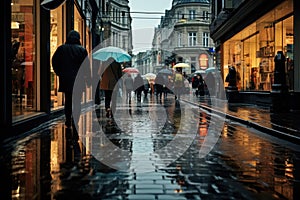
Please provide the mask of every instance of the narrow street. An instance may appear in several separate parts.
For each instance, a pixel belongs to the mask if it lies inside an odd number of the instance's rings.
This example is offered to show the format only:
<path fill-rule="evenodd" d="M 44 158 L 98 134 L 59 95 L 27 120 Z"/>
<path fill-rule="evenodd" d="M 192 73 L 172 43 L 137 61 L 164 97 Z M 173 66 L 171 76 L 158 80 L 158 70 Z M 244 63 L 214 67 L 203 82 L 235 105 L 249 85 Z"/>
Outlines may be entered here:
<path fill-rule="evenodd" d="M 222 199 L 300 199 L 300 146 L 278 139 L 233 121 L 224 119 L 181 100 L 176 103 L 172 94 L 165 99 L 159 100 L 154 97 L 149 97 L 138 104 L 134 99 L 131 105 L 124 103 L 119 104 L 113 118 L 106 118 L 102 104 L 98 109 L 87 108 L 81 118 L 77 133 L 75 128 L 69 129 L 65 127 L 63 118 L 45 124 L 22 137 L 9 139 L 2 146 L 1 163 L 5 163 L 8 176 L 12 180 L 11 184 L 7 184 L 7 188 L 14 199 L 111 199 Z"/>

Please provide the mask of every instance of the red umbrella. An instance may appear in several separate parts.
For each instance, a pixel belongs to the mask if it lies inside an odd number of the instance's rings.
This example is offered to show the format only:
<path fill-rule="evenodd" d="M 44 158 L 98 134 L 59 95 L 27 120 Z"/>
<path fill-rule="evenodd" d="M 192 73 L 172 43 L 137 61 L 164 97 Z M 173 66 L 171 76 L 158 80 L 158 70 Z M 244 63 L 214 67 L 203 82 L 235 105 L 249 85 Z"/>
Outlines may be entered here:
<path fill-rule="evenodd" d="M 126 73 L 139 73 L 139 70 L 135 68 L 131 67 L 127 67 L 129 68 L 124 68 L 122 71 Z"/>

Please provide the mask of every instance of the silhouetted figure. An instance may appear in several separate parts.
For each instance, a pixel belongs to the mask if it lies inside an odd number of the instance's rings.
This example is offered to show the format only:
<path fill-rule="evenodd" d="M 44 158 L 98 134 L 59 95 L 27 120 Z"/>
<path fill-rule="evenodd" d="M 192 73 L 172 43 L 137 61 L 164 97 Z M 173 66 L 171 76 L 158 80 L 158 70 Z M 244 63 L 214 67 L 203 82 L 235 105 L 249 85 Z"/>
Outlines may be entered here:
<path fill-rule="evenodd" d="M 235 67 L 231 66 L 229 68 L 229 72 L 227 76 L 226 77 L 225 81 L 228 82 L 228 87 L 232 88 L 236 88 L 237 86 L 237 73 Z"/>
<path fill-rule="evenodd" d="M 115 100 L 112 101 L 112 97 L 113 91 L 118 82 L 118 81 L 122 76 L 122 71 L 121 64 L 117 62 L 116 61 L 115 59 L 111 57 L 106 61 L 104 62 L 103 67 L 106 67 L 102 75 L 102 78 L 100 84 L 100 89 L 104 90 L 105 96 L 105 103 L 106 117 L 112 117 L 112 110 L 115 110 L 116 104 Z"/>
<path fill-rule="evenodd" d="M 281 86 L 285 86 L 286 84 L 286 75 L 285 68 L 286 58 L 283 53 L 282 51 L 278 51 L 274 59 L 275 64 L 274 79 L 274 84 L 281 84 Z"/>
<path fill-rule="evenodd" d="M 140 74 L 137 74 L 137 75 L 134 80 L 134 87 L 137 98 L 137 101 L 140 102 L 141 102 L 141 95 L 143 90 L 144 92 L 144 83 L 143 79 Z"/>
<path fill-rule="evenodd" d="M 79 70 L 81 66 L 84 67 L 84 77 L 80 76 L 79 78 L 84 78 L 88 86 L 90 86 L 91 82 L 90 78 L 91 74 L 90 70 L 89 63 L 82 64 L 85 59 L 88 55 L 87 50 L 81 45 L 80 40 L 80 34 L 76 31 L 73 30 L 68 33 L 66 43 L 58 47 L 54 54 L 52 58 L 52 64 L 54 71 L 59 78 L 59 92 L 64 92 L 65 96 L 65 103 L 64 107 L 65 115 L 66 119 L 65 124 L 69 128 L 72 124 L 73 119 L 73 123 L 77 124 L 79 119 L 81 108 L 81 101 L 82 93 L 85 89 L 84 85 L 76 86 L 76 93 L 73 99 L 73 89 L 76 77 Z"/>

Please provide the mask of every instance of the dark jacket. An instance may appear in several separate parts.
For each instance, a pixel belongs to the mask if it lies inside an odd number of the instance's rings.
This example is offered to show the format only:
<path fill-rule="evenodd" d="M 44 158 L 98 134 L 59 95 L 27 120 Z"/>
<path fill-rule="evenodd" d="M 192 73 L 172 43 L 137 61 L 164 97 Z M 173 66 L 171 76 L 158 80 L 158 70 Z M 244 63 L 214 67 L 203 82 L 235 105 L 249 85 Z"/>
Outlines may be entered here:
<path fill-rule="evenodd" d="M 122 76 L 122 71 L 121 64 L 115 61 L 116 60 L 109 59 L 108 61 L 104 62 L 102 66 L 101 66 L 104 70 L 103 74 L 101 75 L 100 88 L 103 90 L 114 90 L 115 87 L 118 82 L 118 81 Z"/>
<path fill-rule="evenodd" d="M 134 86 L 135 92 L 142 92 L 144 89 L 144 83 L 143 79 L 140 74 L 137 74 L 137 75 L 134 80 Z"/>
<path fill-rule="evenodd" d="M 90 75 L 90 68 L 89 63 L 85 63 L 82 65 L 83 62 L 88 55 L 87 50 L 80 45 L 80 37 L 79 33 L 75 31 L 71 31 L 68 35 L 66 43 L 58 47 L 54 54 L 52 58 L 52 64 L 54 72 L 59 76 L 59 92 L 73 92 L 74 82 L 81 65 L 86 69 L 86 76 Z"/>

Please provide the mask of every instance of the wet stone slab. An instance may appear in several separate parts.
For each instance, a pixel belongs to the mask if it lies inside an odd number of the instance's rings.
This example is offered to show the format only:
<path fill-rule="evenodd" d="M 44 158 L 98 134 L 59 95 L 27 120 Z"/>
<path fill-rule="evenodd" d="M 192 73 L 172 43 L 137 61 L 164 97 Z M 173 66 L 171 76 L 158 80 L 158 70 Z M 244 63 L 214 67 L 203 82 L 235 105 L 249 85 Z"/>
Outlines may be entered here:
<path fill-rule="evenodd" d="M 131 116 L 127 107 L 123 106 L 120 111 L 114 115 L 117 119 L 108 119 L 101 115 L 96 121 L 103 130 L 103 135 L 96 132 L 91 124 L 91 111 L 86 112 L 81 118 L 82 128 L 78 131 L 65 128 L 63 120 L 58 120 L 35 135 L 17 139 L 4 144 L 1 159 L 5 165 L 5 173 L 9 174 L 10 184 L 1 184 L 8 190 L 7 194 L 15 198 L 20 197 L 30 199 L 37 197 L 41 199 L 162 199 L 287 199 L 294 199 L 299 197 L 300 176 L 297 170 L 300 165 L 300 147 L 267 137 L 261 133 L 237 123 L 225 122 L 218 140 L 209 153 L 204 157 L 199 157 L 199 152 L 209 133 L 208 128 L 217 122 L 210 123 L 211 117 L 209 112 L 200 110 L 196 112 L 194 107 L 180 112 L 174 101 L 171 99 L 161 104 L 150 100 L 146 104 L 136 107 L 132 104 L 130 108 Z M 167 147 L 163 155 L 156 152 L 171 143 L 177 135 L 181 134 L 180 140 L 184 144 L 188 139 L 192 139 L 185 151 L 180 154 L 180 141 L 174 147 Z M 200 124 L 192 138 L 185 130 L 189 130 L 188 123 L 194 120 Z M 114 161 L 114 166 L 121 167 L 122 171 L 98 160 L 99 156 L 106 156 Z M 108 141 L 115 146 L 104 155 L 100 150 L 108 145 Z M 119 150 L 126 150 L 126 154 L 113 154 Z M 161 115 L 159 119 L 153 116 Z M 163 108 L 164 112 L 158 111 Z"/>

